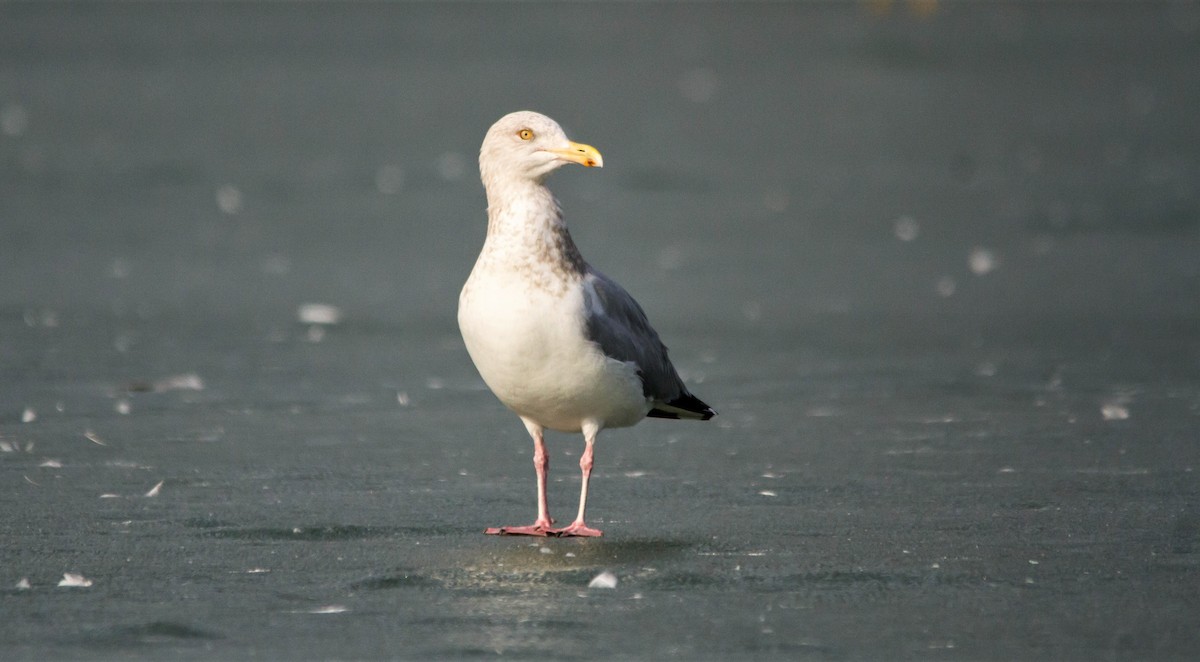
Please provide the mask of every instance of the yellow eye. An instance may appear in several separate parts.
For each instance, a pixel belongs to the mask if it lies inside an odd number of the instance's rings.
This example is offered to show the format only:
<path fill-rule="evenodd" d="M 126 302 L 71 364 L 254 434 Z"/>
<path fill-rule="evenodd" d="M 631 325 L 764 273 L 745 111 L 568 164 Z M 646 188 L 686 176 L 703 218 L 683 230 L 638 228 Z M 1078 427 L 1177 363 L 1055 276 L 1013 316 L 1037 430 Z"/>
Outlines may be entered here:
<path fill-rule="evenodd" d="M 533 130 L 527 129 L 521 129 L 517 134 L 521 139 L 527 141 L 532 139 L 534 135 Z"/>

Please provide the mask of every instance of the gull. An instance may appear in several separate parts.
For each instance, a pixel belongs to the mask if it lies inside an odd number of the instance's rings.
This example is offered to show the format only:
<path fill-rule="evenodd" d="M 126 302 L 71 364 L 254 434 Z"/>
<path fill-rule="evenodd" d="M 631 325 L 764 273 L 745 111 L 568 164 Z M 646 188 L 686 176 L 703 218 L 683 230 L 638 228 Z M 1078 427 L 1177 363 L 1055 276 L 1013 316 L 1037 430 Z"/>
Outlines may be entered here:
<path fill-rule="evenodd" d="M 689 392 L 669 359 L 667 350 L 638 303 L 618 284 L 586 263 L 570 236 L 558 203 L 544 183 L 550 173 L 568 163 L 602 168 L 602 155 L 592 146 L 570 141 L 556 121 L 538 113 L 523 110 L 503 116 L 487 131 L 479 156 L 480 170 L 487 197 L 488 228 L 483 248 L 459 296 L 458 321 L 466 349 L 485 383 L 500 401 L 519 416 L 533 440 L 538 504 L 537 520 L 531 525 L 488 528 L 486 534 L 599 537 L 602 532 L 585 524 L 585 511 L 596 438 L 602 429 L 632 426 L 646 417 L 709 420 L 716 412 Z M 582 480 L 577 516 L 570 525 L 556 530 L 547 505 L 546 481 L 549 464 L 544 438 L 546 430 L 583 433 L 585 447 L 579 462 Z"/>

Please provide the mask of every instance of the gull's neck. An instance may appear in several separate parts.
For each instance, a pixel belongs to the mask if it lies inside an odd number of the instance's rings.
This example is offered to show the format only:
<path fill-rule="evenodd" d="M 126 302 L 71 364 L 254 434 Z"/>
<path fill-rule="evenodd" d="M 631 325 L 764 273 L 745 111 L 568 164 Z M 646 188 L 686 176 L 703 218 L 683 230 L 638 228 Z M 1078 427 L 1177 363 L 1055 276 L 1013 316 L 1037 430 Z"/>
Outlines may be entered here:
<path fill-rule="evenodd" d="M 559 204 L 547 187 L 540 182 L 531 180 L 495 180 L 485 183 L 488 201 L 488 231 L 481 259 L 497 258 L 507 265 L 533 273 L 560 279 L 582 276 L 586 269 L 586 265 L 563 220 Z"/>

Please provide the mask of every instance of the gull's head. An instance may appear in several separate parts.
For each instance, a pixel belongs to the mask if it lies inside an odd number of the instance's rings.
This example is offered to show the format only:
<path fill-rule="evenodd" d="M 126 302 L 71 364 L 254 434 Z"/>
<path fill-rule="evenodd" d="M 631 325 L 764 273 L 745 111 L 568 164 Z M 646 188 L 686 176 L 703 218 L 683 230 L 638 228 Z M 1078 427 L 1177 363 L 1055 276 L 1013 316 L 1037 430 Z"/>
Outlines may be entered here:
<path fill-rule="evenodd" d="M 481 174 L 485 185 L 497 180 L 525 180 L 540 182 L 552 171 L 567 163 L 575 163 L 590 167 L 603 167 L 602 155 L 592 146 L 570 141 L 557 122 L 547 116 L 531 111 L 519 111 L 504 116 L 490 128 L 482 144 L 479 158 Z"/>

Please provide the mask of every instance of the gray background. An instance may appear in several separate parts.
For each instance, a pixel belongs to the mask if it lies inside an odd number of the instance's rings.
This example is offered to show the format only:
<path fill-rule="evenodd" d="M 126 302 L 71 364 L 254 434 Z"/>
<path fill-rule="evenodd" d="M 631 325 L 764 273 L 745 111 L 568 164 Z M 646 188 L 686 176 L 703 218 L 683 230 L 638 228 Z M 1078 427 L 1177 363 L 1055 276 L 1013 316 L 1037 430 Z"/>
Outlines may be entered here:
<path fill-rule="evenodd" d="M 1200 414 L 1200 6 L 1193 3 L 878 3 L 787 5 L 0 4 L 0 656 L 6 659 L 307 659 L 512 657 L 678 659 L 1165 659 L 1194 657 L 1199 641 L 1200 497 L 1196 435 Z M 531 445 L 520 423 L 482 387 L 453 323 L 457 293 L 483 240 L 485 205 L 474 158 L 486 128 L 506 111 L 541 110 L 605 154 L 604 170 L 563 169 L 552 180 L 582 252 L 641 300 L 694 391 L 722 413 L 709 424 L 654 421 L 601 436 L 589 510 L 604 539 L 546 541 L 481 536 L 483 527 L 533 520 Z M 551 505 L 562 518 L 575 507 L 579 437 L 552 436 Z M 337 305 L 341 321 L 320 327 L 298 319 L 299 305 Z M 616 589 L 586 588 L 604 570 L 618 577 Z M 83 574 L 91 587 L 57 587 L 64 573 Z"/>

